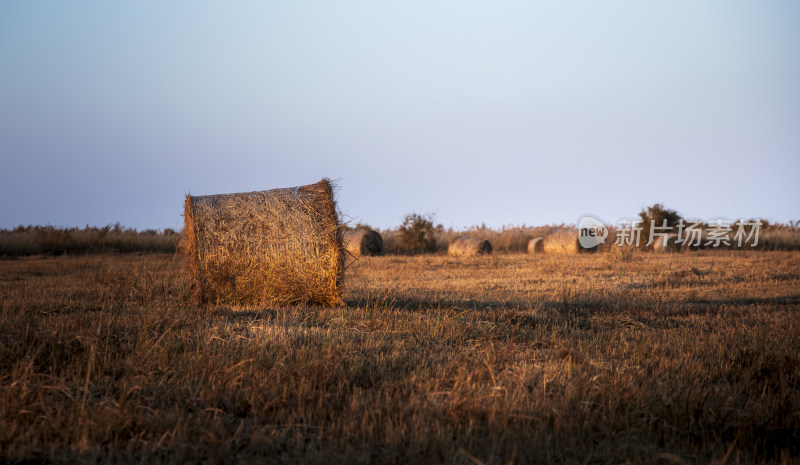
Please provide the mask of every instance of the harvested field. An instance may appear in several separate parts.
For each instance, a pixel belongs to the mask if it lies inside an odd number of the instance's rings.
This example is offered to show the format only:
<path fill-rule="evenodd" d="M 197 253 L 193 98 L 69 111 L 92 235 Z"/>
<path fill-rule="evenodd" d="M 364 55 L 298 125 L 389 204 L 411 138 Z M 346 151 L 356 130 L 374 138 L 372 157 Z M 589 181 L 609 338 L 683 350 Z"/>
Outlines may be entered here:
<path fill-rule="evenodd" d="M 349 463 L 618 463 L 795 461 L 800 451 L 800 256 L 797 252 L 702 251 L 680 254 L 633 253 L 622 258 L 612 254 L 544 255 L 364 257 L 348 268 L 343 308 L 306 307 L 245 310 L 227 306 L 202 310 L 189 303 L 191 290 L 179 257 L 172 254 L 68 256 L 0 261 L 0 461 L 36 461 L 152 463 L 218 462 Z"/>

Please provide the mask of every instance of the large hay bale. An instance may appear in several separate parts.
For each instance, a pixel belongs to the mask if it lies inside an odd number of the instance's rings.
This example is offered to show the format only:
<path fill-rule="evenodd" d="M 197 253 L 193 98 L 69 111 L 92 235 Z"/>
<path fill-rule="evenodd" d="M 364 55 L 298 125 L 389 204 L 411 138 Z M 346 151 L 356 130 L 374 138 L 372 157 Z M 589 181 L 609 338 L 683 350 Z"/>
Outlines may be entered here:
<path fill-rule="evenodd" d="M 656 237 L 651 245 L 651 250 L 656 253 L 677 252 L 681 252 L 681 244 L 677 243 L 677 234 L 669 234 L 664 237 Z"/>
<path fill-rule="evenodd" d="M 350 254 L 355 257 L 364 256 L 376 256 L 384 254 L 384 244 L 381 236 L 377 231 L 364 229 L 344 232 L 343 241 L 345 247 Z"/>
<path fill-rule="evenodd" d="M 324 179 L 318 183 L 305 186 L 244 193 L 186 197 L 185 206 L 186 253 L 192 279 L 192 288 L 196 303 L 201 306 L 218 305 L 262 306 L 271 305 L 340 305 L 344 263 L 341 228 L 331 182 Z"/>
<path fill-rule="evenodd" d="M 544 253 L 544 237 L 536 237 L 529 240 L 527 248 L 529 254 L 537 254 Z"/>
<path fill-rule="evenodd" d="M 578 232 L 576 229 L 564 228 L 558 228 L 560 229 L 555 229 L 548 233 L 544 238 L 543 251 L 548 254 L 556 253 L 567 254 L 576 254 L 583 250 L 579 243 Z"/>
<path fill-rule="evenodd" d="M 448 255 L 453 256 L 470 256 L 480 254 L 492 254 L 492 244 L 487 240 L 465 237 L 457 237 L 448 245 Z"/>

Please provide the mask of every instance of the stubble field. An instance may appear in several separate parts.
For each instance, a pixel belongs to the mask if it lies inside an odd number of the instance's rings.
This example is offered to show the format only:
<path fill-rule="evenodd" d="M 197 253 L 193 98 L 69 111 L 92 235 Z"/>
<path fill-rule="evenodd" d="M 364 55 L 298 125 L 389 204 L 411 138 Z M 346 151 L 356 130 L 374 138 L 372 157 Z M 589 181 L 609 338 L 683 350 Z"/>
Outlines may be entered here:
<path fill-rule="evenodd" d="M 191 306 L 182 259 L 171 254 L 70 256 L 0 260 L 0 461 L 174 462 L 392 463 L 798 463 L 800 447 L 800 252 L 703 251 L 679 254 L 549 256 L 514 254 L 458 259 L 438 255 L 363 257 L 346 269 L 345 308 L 233 309 L 200 310 Z"/>

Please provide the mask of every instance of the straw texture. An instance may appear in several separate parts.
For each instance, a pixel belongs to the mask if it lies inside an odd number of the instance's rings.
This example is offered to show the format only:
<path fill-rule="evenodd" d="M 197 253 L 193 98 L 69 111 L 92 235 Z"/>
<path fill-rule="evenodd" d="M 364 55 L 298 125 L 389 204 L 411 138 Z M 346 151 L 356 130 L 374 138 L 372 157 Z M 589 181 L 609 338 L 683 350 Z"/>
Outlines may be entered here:
<path fill-rule="evenodd" d="M 226 305 L 254 306 L 319 305 L 340 305 L 344 262 L 341 228 L 332 185 L 327 178 L 317 183 L 305 186 L 244 193 L 185 197 L 185 253 L 188 261 L 195 301 L 199 306 Z"/>
<path fill-rule="evenodd" d="M 544 237 L 543 243 L 543 249 L 545 253 L 550 254 L 556 253 L 567 254 L 577 254 L 581 248 L 578 241 L 578 233 L 576 229 L 563 228 L 558 229 L 554 229 Z"/>
<path fill-rule="evenodd" d="M 453 256 L 469 256 L 481 254 L 492 254 L 492 246 L 489 241 L 480 239 L 465 237 L 457 237 L 449 244 L 448 251 L 448 255 Z"/>

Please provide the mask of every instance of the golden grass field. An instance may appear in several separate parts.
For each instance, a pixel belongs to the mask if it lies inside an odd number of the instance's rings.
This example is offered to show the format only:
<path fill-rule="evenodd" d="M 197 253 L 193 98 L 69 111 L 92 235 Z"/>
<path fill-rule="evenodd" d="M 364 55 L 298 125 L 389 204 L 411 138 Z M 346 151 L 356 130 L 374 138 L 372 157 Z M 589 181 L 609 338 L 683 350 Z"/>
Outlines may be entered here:
<path fill-rule="evenodd" d="M 0 260 L 0 461 L 183 463 L 632 463 L 798 463 L 800 455 L 800 252 L 704 251 L 678 254 L 603 254 L 564 256 L 509 254 L 458 259 L 440 255 L 363 257 L 346 269 L 345 307 L 244 310 L 228 308 L 200 310 L 190 304 L 189 286 L 181 257 L 171 254 L 59 256 Z"/>

